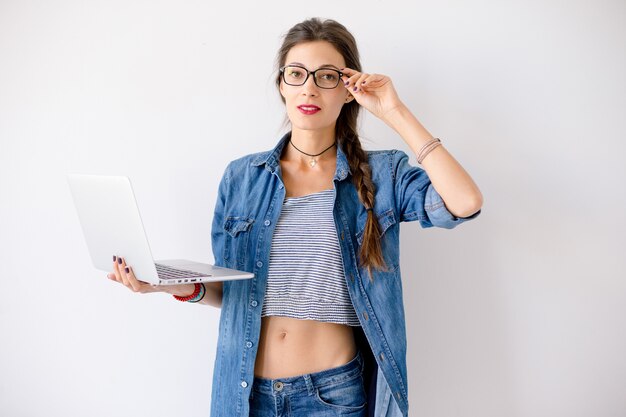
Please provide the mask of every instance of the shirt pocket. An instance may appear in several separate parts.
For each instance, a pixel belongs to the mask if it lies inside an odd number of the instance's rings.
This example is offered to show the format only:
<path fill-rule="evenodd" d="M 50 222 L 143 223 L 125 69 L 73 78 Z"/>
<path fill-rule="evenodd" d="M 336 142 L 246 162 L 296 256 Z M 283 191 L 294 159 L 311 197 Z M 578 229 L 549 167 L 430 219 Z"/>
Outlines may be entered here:
<path fill-rule="evenodd" d="M 391 227 L 397 224 L 397 220 L 393 209 L 391 208 L 376 214 L 377 219 L 379 223 L 381 231 L 380 236 L 383 254 L 383 256 L 387 264 L 391 271 L 397 270 L 398 260 L 398 253 L 399 249 L 390 235 L 395 228 Z M 363 244 L 363 235 L 367 218 L 366 212 L 360 217 L 358 225 L 359 229 L 355 236 L 359 247 Z"/>
<path fill-rule="evenodd" d="M 226 234 L 223 257 L 225 262 L 228 267 L 243 270 L 247 263 L 248 246 L 249 238 L 254 220 L 248 217 L 227 216 L 223 226 Z"/>

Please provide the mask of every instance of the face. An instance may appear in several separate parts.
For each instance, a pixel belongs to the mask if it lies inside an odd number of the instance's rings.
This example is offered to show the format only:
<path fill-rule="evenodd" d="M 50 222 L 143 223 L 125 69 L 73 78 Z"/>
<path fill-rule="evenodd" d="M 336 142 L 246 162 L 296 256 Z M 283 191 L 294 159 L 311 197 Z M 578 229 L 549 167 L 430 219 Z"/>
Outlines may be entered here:
<path fill-rule="evenodd" d="M 312 75 L 310 75 L 303 86 L 287 85 L 281 77 L 280 91 L 285 100 L 287 113 L 292 125 L 292 129 L 327 131 L 334 132 L 335 124 L 342 108 L 348 98 L 352 98 L 341 80 L 335 89 L 326 89 L 318 87 L 315 83 Z M 297 65 L 305 68 L 310 72 L 322 67 L 340 70 L 345 67 L 345 61 L 342 55 L 329 43 L 325 41 L 317 41 L 297 44 L 289 50 L 284 65 Z"/>

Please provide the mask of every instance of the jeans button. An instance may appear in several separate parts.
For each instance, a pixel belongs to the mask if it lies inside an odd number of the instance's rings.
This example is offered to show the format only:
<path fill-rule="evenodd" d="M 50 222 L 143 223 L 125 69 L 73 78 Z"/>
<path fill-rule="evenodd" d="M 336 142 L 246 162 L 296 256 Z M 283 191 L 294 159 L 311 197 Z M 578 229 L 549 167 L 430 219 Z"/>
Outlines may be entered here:
<path fill-rule="evenodd" d="M 265 226 L 269 226 L 271 223 L 271 221 L 269 220 L 265 220 L 264 224 Z"/>
<path fill-rule="evenodd" d="M 259 268 L 263 266 L 263 263 L 260 261 L 259 260 L 256 264 Z"/>
<path fill-rule="evenodd" d="M 258 304 L 259 303 L 255 300 L 253 300 L 250 302 L 251 306 L 256 307 Z"/>
<path fill-rule="evenodd" d="M 249 385 L 247 383 L 246 381 L 242 381 L 241 384 L 242 387 L 245 388 Z"/>
<path fill-rule="evenodd" d="M 274 389 L 277 391 L 281 391 L 283 388 L 283 383 L 279 381 L 278 381 L 274 383 Z"/>
<path fill-rule="evenodd" d="M 248 341 L 247 343 L 246 341 L 246 346 L 247 348 L 251 348 L 253 344 L 251 343 L 253 342 Z"/>

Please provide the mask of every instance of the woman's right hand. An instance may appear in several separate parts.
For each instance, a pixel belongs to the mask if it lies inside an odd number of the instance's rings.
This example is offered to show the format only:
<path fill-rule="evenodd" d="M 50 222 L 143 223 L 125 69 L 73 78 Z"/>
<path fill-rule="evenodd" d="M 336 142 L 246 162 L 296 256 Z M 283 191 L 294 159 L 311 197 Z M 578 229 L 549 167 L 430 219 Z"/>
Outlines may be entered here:
<path fill-rule="evenodd" d="M 108 274 L 107 277 L 124 285 L 134 292 L 142 293 L 159 292 L 164 292 L 170 294 L 177 295 L 182 297 L 190 295 L 194 292 L 195 284 L 166 285 L 157 285 L 144 282 L 137 279 L 131 266 L 126 265 L 124 258 L 113 256 L 113 272 Z"/>

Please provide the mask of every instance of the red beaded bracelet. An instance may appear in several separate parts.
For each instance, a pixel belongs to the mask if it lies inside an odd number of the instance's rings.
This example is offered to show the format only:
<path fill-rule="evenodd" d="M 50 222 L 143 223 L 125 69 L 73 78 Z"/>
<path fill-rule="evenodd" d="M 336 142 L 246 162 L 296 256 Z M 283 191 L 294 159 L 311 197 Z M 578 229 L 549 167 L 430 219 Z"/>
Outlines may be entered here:
<path fill-rule="evenodd" d="M 183 297 L 175 295 L 173 295 L 174 298 L 180 301 L 186 302 L 197 297 L 202 289 L 202 285 L 199 283 L 195 283 L 194 286 L 195 286 L 194 291 L 191 295 Z"/>

